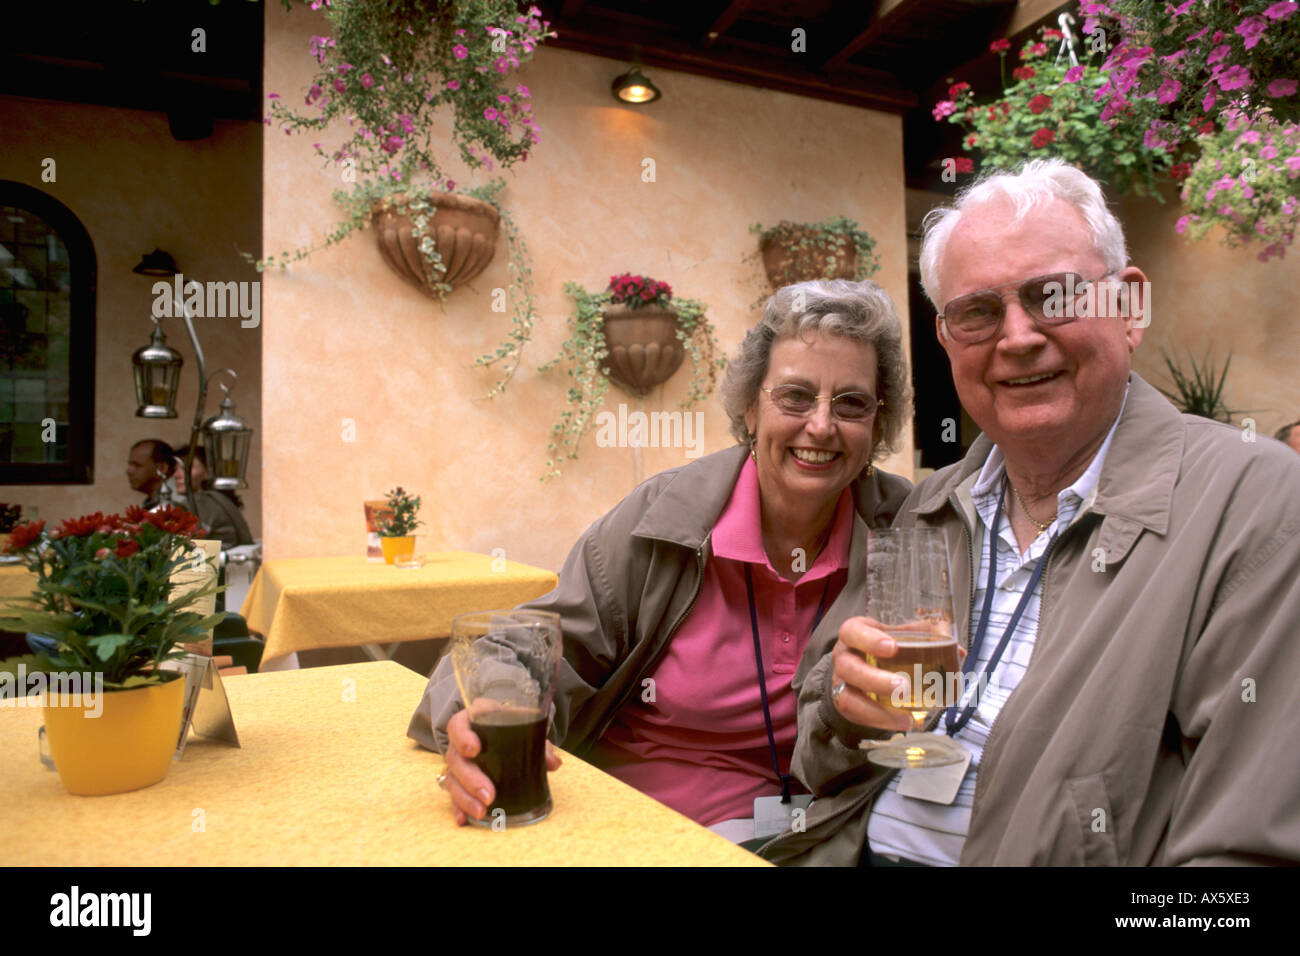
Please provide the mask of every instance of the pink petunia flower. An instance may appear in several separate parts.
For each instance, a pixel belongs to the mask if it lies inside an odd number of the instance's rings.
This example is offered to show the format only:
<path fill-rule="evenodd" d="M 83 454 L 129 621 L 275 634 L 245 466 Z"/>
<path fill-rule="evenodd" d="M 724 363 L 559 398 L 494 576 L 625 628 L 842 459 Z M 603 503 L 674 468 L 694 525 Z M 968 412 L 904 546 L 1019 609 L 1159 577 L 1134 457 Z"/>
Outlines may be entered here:
<path fill-rule="evenodd" d="M 1084 75 L 1085 69 L 1083 66 L 1073 66 L 1067 70 L 1063 81 L 1072 83 L 1080 81 Z"/>
<path fill-rule="evenodd" d="M 1225 58 L 1231 50 L 1230 45 L 1224 44 L 1214 48 L 1207 58 L 1207 65 L 1215 63 Z"/>
<path fill-rule="evenodd" d="M 1262 35 L 1268 28 L 1268 22 L 1263 17 L 1253 16 L 1243 20 L 1234 28 L 1234 32 L 1244 37 L 1244 45 L 1247 50 L 1251 49 L 1259 43 Z"/>
<path fill-rule="evenodd" d="M 1268 94 L 1273 97 L 1285 97 L 1295 95 L 1297 91 L 1298 84 L 1296 79 L 1278 79 L 1271 82 L 1267 88 Z"/>
<path fill-rule="evenodd" d="M 375 81 L 371 75 L 367 72 L 362 74 L 360 78 L 361 85 L 366 88 L 369 88 L 373 86 Z"/>
<path fill-rule="evenodd" d="M 1181 84 L 1176 80 L 1167 77 L 1157 90 L 1156 99 L 1161 104 L 1168 104 L 1173 102 L 1178 96 L 1181 91 Z"/>
<path fill-rule="evenodd" d="M 454 79 L 452 80 L 448 80 L 446 84 L 446 88 L 453 91 L 459 90 L 461 85 L 459 81 Z"/>
<path fill-rule="evenodd" d="M 1245 67 L 1238 65 L 1227 67 L 1218 77 L 1218 84 L 1222 90 L 1227 91 L 1247 87 L 1253 84 L 1253 80 L 1249 72 Z"/>
<path fill-rule="evenodd" d="M 1288 0 L 1282 0 L 1263 10 L 1263 16 L 1273 20 L 1284 20 L 1296 13 L 1297 8 L 1297 4 Z"/>
<path fill-rule="evenodd" d="M 458 59 L 465 59 L 468 55 L 468 50 L 464 45 L 458 44 L 453 47 L 453 54 Z"/>

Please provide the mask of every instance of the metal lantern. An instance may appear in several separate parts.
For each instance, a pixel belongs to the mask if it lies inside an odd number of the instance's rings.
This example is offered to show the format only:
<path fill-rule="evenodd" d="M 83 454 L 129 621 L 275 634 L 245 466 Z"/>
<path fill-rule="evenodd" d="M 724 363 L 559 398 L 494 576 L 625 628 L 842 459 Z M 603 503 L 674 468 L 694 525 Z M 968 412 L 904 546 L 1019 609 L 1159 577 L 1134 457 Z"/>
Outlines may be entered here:
<path fill-rule="evenodd" d="M 245 476 L 253 429 L 235 414 L 235 408 L 227 386 L 221 384 L 227 394 L 220 404 L 218 414 L 205 421 L 202 428 L 209 478 L 214 489 L 221 490 L 234 490 L 248 487 Z"/>
<path fill-rule="evenodd" d="M 175 403 L 183 359 L 177 351 L 166 344 L 166 339 L 156 319 L 149 344 L 137 350 L 133 356 L 134 378 L 137 406 L 136 417 L 153 418 L 177 418 Z"/>

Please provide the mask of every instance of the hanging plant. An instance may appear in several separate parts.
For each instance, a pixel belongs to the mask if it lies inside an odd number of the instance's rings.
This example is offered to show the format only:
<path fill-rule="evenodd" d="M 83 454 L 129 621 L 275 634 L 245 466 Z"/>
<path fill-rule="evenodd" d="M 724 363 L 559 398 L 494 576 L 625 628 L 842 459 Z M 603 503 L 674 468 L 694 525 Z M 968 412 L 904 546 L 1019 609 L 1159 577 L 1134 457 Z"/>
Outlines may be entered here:
<path fill-rule="evenodd" d="M 1265 263 L 1273 256 L 1282 257 L 1300 229 L 1300 126 L 1293 122 L 1277 123 L 1264 116 L 1252 122 L 1243 114 L 1225 113 L 1225 128 L 1200 137 L 1201 156 L 1192 167 L 1181 194 L 1185 214 L 1177 222 L 1176 231 L 1198 240 L 1217 226 L 1224 227 L 1224 243 L 1233 247 L 1252 242 L 1265 244 L 1256 257 Z"/>
<path fill-rule="evenodd" d="M 569 318 L 570 337 L 562 345 L 560 353 L 538 370 L 546 371 L 565 361 L 572 384 L 566 396 L 570 407 L 562 411 L 549 443 L 546 479 L 558 476 L 563 459 L 576 460 L 580 441 L 593 424 L 596 410 L 602 405 L 610 387 L 611 373 L 634 394 L 641 394 L 671 364 L 664 381 L 688 354 L 692 364 L 692 376 L 685 399 L 679 405 L 684 409 L 699 403 L 715 389 L 718 373 L 725 365 L 713 325 L 706 318 L 707 305 L 699 300 L 675 298 L 668 284 L 646 277 L 627 274 L 612 277 L 605 291 L 593 295 L 576 282 L 565 282 L 564 291 L 575 303 Z M 665 342 L 655 342 L 628 361 L 623 374 L 611 368 L 611 349 L 606 323 L 639 313 L 666 312 L 675 315 L 676 326 L 671 333 L 681 351 L 674 365 L 672 357 L 665 355 Z"/>
<path fill-rule="evenodd" d="M 313 143 L 317 156 L 337 166 L 353 187 L 333 193 L 345 216 L 316 244 L 253 261 L 259 271 L 271 266 L 284 267 L 339 242 L 380 218 L 387 224 L 400 220 L 384 254 L 391 264 L 440 300 L 460 281 L 467 281 L 485 266 L 483 246 L 490 248 L 496 234 L 463 237 L 439 229 L 437 189 L 471 201 L 450 204 L 464 208 L 477 199 L 492 207 L 483 211 L 487 221 L 500 217 L 510 250 L 515 334 L 533 321 L 527 252 L 513 220 L 499 202 L 502 181 L 462 190 L 443 171 L 448 140 L 435 127 L 445 107 L 451 111 L 451 140 L 470 169 L 506 167 L 525 160 L 541 136 L 531 113 L 531 91 L 510 77 L 552 33 L 535 6 L 523 13 L 509 0 L 310 0 L 312 10 L 324 9 L 332 35 L 311 37 L 310 52 L 318 67 L 303 100 L 312 113 L 304 114 L 287 105 L 278 93 L 271 93 L 271 116 L 287 133 L 323 131 L 345 121 L 352 132 L 341 146 L 331 151 Z M 409 236 L 400 217 L 410 217 Z M 479 269 L 461 269 L 466 260 Z"/>
<path fill-rule="evenodd" d="M 1001 98 L 979 104 L 969 83 L 957 82 L 948 89 L 948 99 L 938 102 L 932 109 L 933 118 L 963 127 L 963 150 L 979 154 L 981 167 L 1012 170 L 1028 159 L 1058 157 L 1078 167 L 1122 193 L 1130 192 L 1163 201 L 1155 185 L 1173 178 L 1174 150 L 1161 119 L 1165 108 L 1152 97 L 1134 97 L 1118 109 L 1109 109 L 1096 97 L 1109 81 L 1099 60 L 1073 65 L 1063 57 L 1051 58 L 1047 41 L 1063 41 L 1062 31 L 1044 27 L 1039 40 L 1026 41 L 1019 53 L 1021 64 L 1012 70 L 1012 83 L 1007 85 L 1006 62 L 1011 42 L 1002 38 L 990 44 L 990 50 L 999 54 L 1003 89 Z M 955 157 L 953 173 L 974 173 L 976 164 L 968 157 Z"/>
<path fill-rule="evenodd" d="M 1294 18 L 1298 7 L 1293 0 L 1234 0 L 1230 3 L 1183 0 L 1177 4 L 1144 0 L 1111 0 L 1081 4 L 1085 34 L 1109 34 L 1112 44 L 1104 66 L 1107 78 L 1096 94 L 1105 107 L 1103 118 L 1123 111 L 1125 105 L 1141 98 L 1152 98 L 1167 109 L 1170 122 L 1159 134 L 1172 144 L 1190 143 L 1205 126 L 1222 127 L 1226 121 L 1223 112 L 1243 113 L 1251 123 L 1267 113 L 1280 122 L 1300 122 L 1300 31 Z"/>
<path fill-rule="evenodd" d="M 784 220 L 769 229 L 755 222 L 749 232 L 759 234 L 759 253 L 768 279 L 774 289 L 799 282 L 821 279 L 852 279 L 860 281 L 869 277 L 879 269 L 879 260 L 874 256 L 875 240 L 853 220 L 843 216 L 836 216 L 817 223 L 796 223 Z"/>

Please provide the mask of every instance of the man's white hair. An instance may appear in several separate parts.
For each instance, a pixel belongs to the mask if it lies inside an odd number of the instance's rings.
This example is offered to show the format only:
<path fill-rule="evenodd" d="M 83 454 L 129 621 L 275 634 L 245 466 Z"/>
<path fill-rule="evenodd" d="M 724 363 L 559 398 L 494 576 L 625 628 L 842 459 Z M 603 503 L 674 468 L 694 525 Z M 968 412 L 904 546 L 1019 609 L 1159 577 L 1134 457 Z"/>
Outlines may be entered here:
<path fill-rule="evenodd" d="M 1029 160 L 1016 172 L 992 172 L 958 193 L 952 205 L 932 209 L 923 220 L 924 236 L 919 262 L 924 291 L 936 308 L 941 309 L 938 269 L 949 239 L 964 213 L 973 207 L 1003 198 L 1011 202 L 1015 209 L 1015 222 L 1019 222 L 1035 206 L 1058 198 L 1067 202 L 1079 212 L 1087 226 L 1094 246 L 1108 273 L 1117 272 L 1128 264 L 1125 238 L 1119 221 L 1109 209 L 1099 185 L 1085 173 L 1059 159 Z"/>

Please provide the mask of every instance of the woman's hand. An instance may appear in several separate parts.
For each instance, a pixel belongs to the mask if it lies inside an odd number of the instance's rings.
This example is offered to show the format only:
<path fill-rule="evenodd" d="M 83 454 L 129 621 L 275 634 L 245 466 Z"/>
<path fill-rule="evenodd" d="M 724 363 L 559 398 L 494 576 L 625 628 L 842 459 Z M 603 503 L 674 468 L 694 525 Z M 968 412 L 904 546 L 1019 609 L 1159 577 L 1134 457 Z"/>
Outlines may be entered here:
<path fill-rule="evenodd" d="M 449 721 L 447 727 L 449 746 L 445 756 L 447 776 L 442 785 L 451 797 L 457 825 L 464 825 L 470 817 L 483 820 L 495 796 L 492 782 L 474 762 L 481 750 L 481 742 L 471 728 L 468 711 L 463 710 L 456 713 Z M 555 752 L 551 740 L 545 742 L 547 770 L 552 772 L 561 766 L 561 759 Z"/>

